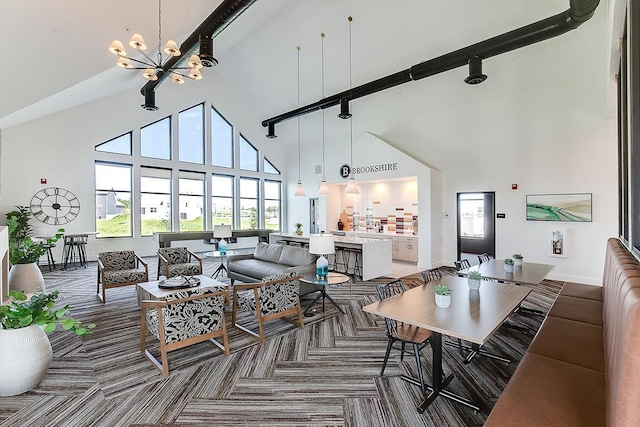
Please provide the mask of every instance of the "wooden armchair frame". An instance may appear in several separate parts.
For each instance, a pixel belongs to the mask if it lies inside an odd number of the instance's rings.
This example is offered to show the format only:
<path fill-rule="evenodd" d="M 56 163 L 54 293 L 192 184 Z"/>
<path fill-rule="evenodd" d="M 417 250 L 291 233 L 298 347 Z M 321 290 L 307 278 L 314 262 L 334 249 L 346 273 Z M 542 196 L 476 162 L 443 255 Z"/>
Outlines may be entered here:
<path fill-rule="evenodd" d="M 138 284 L 136 283 L 141 283 L 148 282 L 149 280 L 148 264 L 138 255 L 134 253 L 136 260 L 136 268 L 140 268 L 140 265 L 144 266 L 145 276 L 144 280 L 130 282 L 118 283 L 105 283 L 105 272 L 110 271 L 117 271 L 115 270 L 106 270 L 104 265 L 98 254 L 97 260 L 98 266 L 97 288 L 96 291 L 98 296 L 104 304 L 106 301 L 106 289 Z M 102 283 L 102 292 L 100 292 L 100 286 Z"/>
<path fill-rule="evenodd" d="M 158 253 L 157 279 L 159 280 L 160 274 L 161 266 L 164 266 L 165 276 L 167 279 L 171 277 L 168 276 L 169 266 L 172 265 L 159 251 Z M 192 259 L 194 259 L 199 263 L 200 269 L 200 273 L 198 274 L 203 274 L 203 267 L 202 258 L 197 255 L 191 251 L 187 250 L 189 257 L 189 262 L 192 262 Z"/>
<path fill-rule="evenodd" d="M 168 352 L 205 341 L 209 341 L 222 350 L 225 355 L 229 355 L 228 339 L 224 311 L 222 315 L 222 327 L 221 329 L 173 343 L 166 344 L 163 314 L 162 308 L 171 305 L 180 303 L 223 295 L 224 299 L 223 306 L 228 300 L 228 290 L 221 290 L 216 292 L 211 292 L 179 299 L 169 301 L 161 300 L 143 300 L 141 303 L 141 352 L 165 377 L 169 376 L 168 358 L 167 356 Z M 146 337 L 147 333 L 146 312 L 152 308 L 156 308 L 158 316 L 158 332 L 160 345 L 161 359 L 160 363 L 146 348 Z M 223 342 L 221 345 L 215 338 L 222 337 Z"/>
<path fill-rule="evenodd" d="M 302 312 L 299 298 L 296 306 L 287 310 L 263 316 L 260 304 L 259 288 L 269 286 L 275 284 L 298 280 L 304 276 L 300 275 L 294 277 L 272 281 L 246 284 L 236 284 L 233 289 L 232 325 L 253 336 L 261 342 L 265 341 L 263 322 L 280 318 L 298 327 L 303 328 L 304 324 Z M 252 290 L 255 301 L 257 321 L 258 321 L 259 333 L 257 333 L 236 323 L 236 313 L 238 309 L 238 291 Z M 298 322 L 288 318 L 283 317 L 292 314 L 297 314 Z"/>

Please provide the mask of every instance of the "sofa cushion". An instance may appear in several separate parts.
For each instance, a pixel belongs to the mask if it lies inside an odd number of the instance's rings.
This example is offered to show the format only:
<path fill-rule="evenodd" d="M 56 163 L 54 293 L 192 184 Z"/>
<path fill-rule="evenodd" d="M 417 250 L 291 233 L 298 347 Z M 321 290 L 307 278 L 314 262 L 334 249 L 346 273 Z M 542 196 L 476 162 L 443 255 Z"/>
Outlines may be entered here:
<path fill-rule="evenodd" d="M 568 296 L 599 301 L 603 301 L 602 292 L 603 288 L 600 286 L 591 285 L 574 283 L 566 281 L 559 294 L 559 295 L 564 296 Z"/>
<path fill-rule="evenodd" d="M 299 266 L 311 264 L 315 263 L 316 259 L 316 256 L 310 253 L 308 249 L 306 248 L 297 247 L 285 245 L 286 246 L 282 246 L 282 251 L 279 258 L 278 263 L 290 266 Z"/>
<path fill-rule="evenodd" d="M 254 251 L 254 257 L 256 260 L 260 260 L 274 263 L 278 263 L 280 258 L 283 246 L 264 243 L 258 243 Z"/>
<path fill-rule="evenodd" d="M 604 343 L 602 326 L 554 317 L 547 317 L 528 349 L 529 352 L 548 357 L 601 372 L 604 372 Z"/>
<path fill-rule="evenodd" d="M 550 316 L 572 320 L 589 323 L 602 326 L 603 302 L 592 300 L 567 296 L 559 296 L 553 305 L 548 314 Z"/>
<path fill-rule="evenodd" d="M 260 281 L 263 277 L 286 272 L 288 266 L 255 259 L 244 259 L 235 261 L 229 265 L 230 270 L 238 274 L 254 278 Z"/>
<path fill-rule="evenodd" d="M 526 353 L 486 421 L 485 427 L 522 426 L 538 426 L 542 427 L 561 426 L 596 426 L 600 427 L 605 425 L 605 378 L 603 373 L 529 352 Z"/>

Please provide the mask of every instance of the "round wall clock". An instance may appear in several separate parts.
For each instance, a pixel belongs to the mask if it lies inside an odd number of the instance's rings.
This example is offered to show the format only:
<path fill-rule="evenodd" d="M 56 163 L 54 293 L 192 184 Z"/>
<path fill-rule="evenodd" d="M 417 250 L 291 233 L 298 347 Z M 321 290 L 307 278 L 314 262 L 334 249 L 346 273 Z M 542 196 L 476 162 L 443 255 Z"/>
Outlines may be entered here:
<path fill-rule="evenodd" d="M 79 214 L 80 208 L 79 200 L 73 193 L 65 189 L 57 187 L 50 187 L 39 191 L 31 198 L 30 208 L 33 216 L 42 222 L 47 224 L 56 225 L 66 224 L 74 219 Z"/>

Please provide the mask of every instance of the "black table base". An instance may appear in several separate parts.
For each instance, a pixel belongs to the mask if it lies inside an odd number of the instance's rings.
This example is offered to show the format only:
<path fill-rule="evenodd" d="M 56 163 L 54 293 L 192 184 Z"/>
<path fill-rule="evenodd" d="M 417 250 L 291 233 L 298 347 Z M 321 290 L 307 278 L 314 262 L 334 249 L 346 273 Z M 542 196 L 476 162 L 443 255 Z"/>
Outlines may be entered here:
<path fill-rule="evenodd" d="M 344 313 L 333 299 L 328 295 L 323 287 L 319 292 L 319 293 L 309 306 L 304 311 L 303 315 L 308 317 L 314 315 L 309 313 L 309 312 L 319 299 L 322 298 L 322 311 L 325 312 L 325 299 L 328 299 L 343 315 Z"/>

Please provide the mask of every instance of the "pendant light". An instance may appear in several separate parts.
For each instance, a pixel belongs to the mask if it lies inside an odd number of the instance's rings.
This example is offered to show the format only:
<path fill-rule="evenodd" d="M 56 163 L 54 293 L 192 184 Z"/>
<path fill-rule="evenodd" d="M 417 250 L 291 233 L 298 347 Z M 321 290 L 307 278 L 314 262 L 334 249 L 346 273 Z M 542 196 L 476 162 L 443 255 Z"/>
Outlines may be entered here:
<path fill-rule="evenodd" d="M 299 197 L 305 197 L 306 195 L 302 182 L 301 177 L 301 159 L 300 136 L 300 120 L 298 115 L 297 119 L 297 133 L 298 155 L 298 179 L 296 188 L 294 196 Z M 300 107 L 300 46 L 297 46 L 297 99 L 298 107 Z"/>
<path fill-rule="evenodd" d="M 325 170 L 325 111 L 323 108 L 322 113 L 322 178 L 320 186 L 318 192 L 318 196 L 330 196 L 330 190 L 328 186 L 326 181 Z M 321 32 L 321 82 L 322 94 L 321 99 L 324 99 L 324 40 L 325 34 Z"/>
<path fill-rule="evenodd" d="M 345 194 L 360 194 L 353 175 L 353 118 L 350 121 L 350 172 L 347 186 L 345 190 Z M 352 87 L 352 37 L 351 24 L 353 19 L 350 15 L 348 18 L 349 26 L 349 89 L 351 93 Z M 351 114 L 347 115 L 343 118 L 351 118 Z"/>

